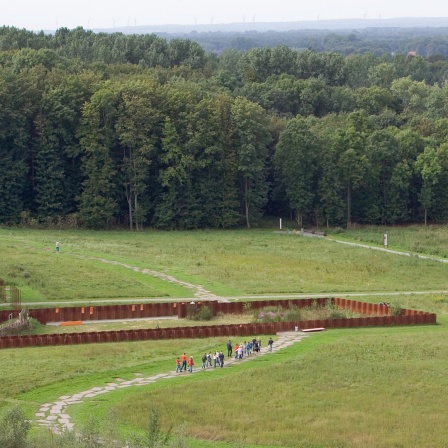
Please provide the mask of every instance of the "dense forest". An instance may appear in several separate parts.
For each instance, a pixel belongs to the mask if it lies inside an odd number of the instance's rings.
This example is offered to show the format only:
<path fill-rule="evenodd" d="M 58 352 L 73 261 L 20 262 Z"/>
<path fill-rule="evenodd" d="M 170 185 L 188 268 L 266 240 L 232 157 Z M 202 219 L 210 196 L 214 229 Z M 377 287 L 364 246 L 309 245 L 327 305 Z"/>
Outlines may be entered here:
<path fill-rule="evenodd" d="M 0 29 L 0 224 L 83 226 L 91 228 L 125 227 L 137 230 L 148 226 L 164 229 L 225 228 L 256 225 L 264 217 L 294 217 L 298 225 L 341 226 L 357 223 L 447 222 L 448 216 L 448 58 L 433 57 L 364 53 L 342 54 L 336 52 L 292 49 L 288 46 L 253 48 L 246 51 L 226 50 L 218 55 L 206 51 L 195 41 L 177 38 L 168 40 L 154 35 L 132 35 L 96 33 L 82 29 L 59 29 L 53 35 L 6 27 Z"/>
<path fill-rule="evenodd" d="M 330 30 L 332 29 L 299 29 L 279 32 L 274 30 L 261 32 L 254 31 L 236 32 L 217 31 L 180 33 L 156 33 L 161 37 L 190 39 L 200 44 L 206 51 L 219 54 L 228 49 L 235 49 L 241 51 L 246 51 L 253 48 L 272 47 L 284 45 L 297 50 L 311 49 L 317 52 L 331 51 L 345 55 L 357 53 L 362 54 L 371 53 L 377 56 L 413 52 L 422 57 L 443 56 L 448 56 L 448 28 L 444 27 L 411 28 L 389 27 L 372 27 L 373 28 Z"/>

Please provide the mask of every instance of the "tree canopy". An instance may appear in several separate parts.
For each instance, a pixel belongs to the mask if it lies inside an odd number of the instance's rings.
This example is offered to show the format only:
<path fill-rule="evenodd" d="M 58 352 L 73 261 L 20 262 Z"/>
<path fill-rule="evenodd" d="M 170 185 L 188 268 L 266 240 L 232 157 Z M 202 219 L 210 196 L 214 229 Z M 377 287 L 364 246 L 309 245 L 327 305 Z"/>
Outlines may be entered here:
<path fill-rule="evenodd" d="M 179 38 L 168 40 L 157 36 L 96 33 L 79 28 L 72 30 L 63 28 L 50 35 L 3 27 L 0 34 L 0 223 L 79 225 L 92 228 L 125 227 L 138 230 L 148 226 L 165 229 L 253 227 L 265 216 L 294 217 L 299 225 L 350 225 L 355 222 L 382 224 L 438 221 L 448 221 L 448 86 L 448 60 L 433 57 L 321 52 L 284 45 L 209 54 L 195 41 Z"/>

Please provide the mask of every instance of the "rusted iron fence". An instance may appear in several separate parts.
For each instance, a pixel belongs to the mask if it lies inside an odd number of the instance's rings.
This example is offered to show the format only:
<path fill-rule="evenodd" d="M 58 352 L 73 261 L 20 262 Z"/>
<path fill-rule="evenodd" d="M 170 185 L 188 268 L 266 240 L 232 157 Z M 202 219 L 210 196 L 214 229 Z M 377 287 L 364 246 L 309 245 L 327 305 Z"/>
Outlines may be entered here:
<path fill-rule="evenodd" d="M 177 303 L 154 303 L 95 306 L 79 307 L 49 308 L 30 309 L 31 316 L 43 324 L 52 322 L 128 319 L 149 317 L 150 318 L 175 316 L 185 319 L 190 302 L 179 302 Z M 324 306 L 329 300 L 337 305 L 335 301 L 340 299 L 316 298 L 311 299 L 271 300 L 248 302 L 239 301 L 237 302 L 219 302 L 215 301 L 207 302 L 195 302 L 196 307 L 208 306 L 212 308 L 214 316 L 219 313 L 228 314 L 241 314 L 245 309 L 246 303 L 250 303 L 250 309 L 258 309 L 270 306 L 280 306 L 286 309 L 291 305 L 301 308 L 310 307 L 314 303 L 319 306 Z M 0 321 L 6 320 L 11 311 L 0 311 Z M 366 308 L 358 311 L 366 314 L 374 314 L 378 312 Z"/>
<path fill-rule="evenodd" d="M 112 331 L 41 335 L 0 337 L 0 348 L 76 344 L 88 343 L 188 338 L 269 335 L 282 331 L 291 331 L 318 328 L 347 328 L 375 326 L 419 325 L 436 324 L 436 314 L 413 310 L 402 309 L 400 315 L 391 316 L 389 307 L 378 304 L 374 304 L 346 299 L 335 298 L 330 300 L 338 307 L 355 311 L 366 317 L 287 322 L 202 326 Z M 185 318 L 188 303 L 117 305 L 109 306 L 30 310 L 30 315 L 44 323 L 53 322 L 113 319 L 123 319 L 137 317 L 177 316 Z M 313 302 L 323 305 L 330 299 L 317 299 L 275 300 L 250 302 L 252 310 L 269 306 L 281 306 L 287 308 L 290 304 L 300 307 L 309 307 Z M 238 302 L 225 303 L 215 302 L 200 302 L 197 306 L 212 306 L 214 312 L 233 313 L 243 312 L 244 303 Z M 11 311 L 0 312 L 0 322 L 3 318 L 2 313 L 11 313 Z"/>
<path fill-rule="evenodd" d="M 176 316 L 185 319 L 190 302 L 179 302 L 177 303 L 159 303 L 115 305 L 78 307 L 51 308 L 31 309 L 29 314 L 41 323 L 77 321 L 128 319 L 139 318 L 150 318 Z M 245 311 L 246 303 L 250 303 L 250 309 L 254 310 L 272 306 L 280 306 L 286 309 L 290 306 L 301 308 L 310 307 L 314 304 L 318 306 L 324 306 L 329 301 L 339 308 L 348 309 L 366 315 L 390 315 L 390 309 L 385 305 L 362 302 L 347 299 L 335 298 L 315 298 L 311 299 L 265 300 L 250 302 L 239 301 L 235 302 L 196 302 L 194 306 L 198 308 L 204 306 L 211 307 L 214 315 L 219 313 L 228 314 L 240 314 Z M 1 310 L 0 315 L 0 322 L 7 319 L 11 311 Z M 14 314 L 18 315 L 17 309 Z"/>
<path fill-rule="evenodd" d="M 135 318 L 150 318 L 172 316 L 178 316 L 179 303 L 151 303 L 149 304 L 137 304 L 115 305 L 97 306 L 75 307 L 30 309 L 30 315 L 41 323 L 46 324 L 50 322 L 85 321 L 98 320 L 134 319 Z M 0 322 L 6 320 L 11 311 L 2 310 L 0 313 Z M 18 315 L 18 311 L 15 311 L 15 315 Z"/>

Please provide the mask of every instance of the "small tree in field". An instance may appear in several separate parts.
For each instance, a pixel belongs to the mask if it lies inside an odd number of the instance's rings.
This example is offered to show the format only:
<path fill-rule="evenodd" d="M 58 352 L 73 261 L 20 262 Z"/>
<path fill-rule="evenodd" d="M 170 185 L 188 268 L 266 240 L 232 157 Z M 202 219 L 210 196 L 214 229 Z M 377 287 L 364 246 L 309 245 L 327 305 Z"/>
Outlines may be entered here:
<path fill-rule="evenodd" d="M 22 410 L 17 406 L 9 408 L 4 412 L 0 419 L 0 447 L 5 448 L 24 448 L 29 447 L 27 440 L 27 435 L 30 428 L 30 423 L 25 418 Z"/>

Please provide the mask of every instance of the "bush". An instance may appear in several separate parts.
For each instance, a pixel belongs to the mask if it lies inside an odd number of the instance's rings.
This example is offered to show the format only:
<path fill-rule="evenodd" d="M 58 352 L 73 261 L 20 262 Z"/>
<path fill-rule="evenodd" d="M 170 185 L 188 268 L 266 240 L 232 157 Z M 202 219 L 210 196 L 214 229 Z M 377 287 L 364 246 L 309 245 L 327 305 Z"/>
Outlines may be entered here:
<path fill-rule="evenodd" d="M 30 423 L 25 418 L 22 410 L 17 406 L 9 408 L 3 413 L 0 419 L 0 447 L 5 448 L 25 448 L 29 446 L 27 439 L 28 432 L 30 428 Z"/>
<path fill-rule="evenodd" d="M 325 312 L 326 316 L 325 318 L 330 319 L 344 319 L 348 317 L 347 315 L 347 311 L 339 308 L 335 306 L 335 305 L 331 300 L 327 300 L 323 308 Z"/>
<path fill-rule="evenodd" d="M 287 310 L 283 309 L 281 306 L 277 306 L 265 307 L 261 309 L 255 310 L 253 316 L 255 322 L 269 323 L 271 322 L 294 321 L 300 320 L 301 314 L 300 309 L 291 304 Z"/>
<path fill-rule="evenodd" d="M 250 302 L 245 302 L 243 305 L 243 312 L 250 312 L 250 311 L 252 308 L 252 303 Z"/>
<path fill-rule="evenodd" d="M 176 446 L 170 442 L 172 441 L 171 428 L 167 433 L 163 433 L 160 428 L 158 411 L 153 407 L 149 412 L 148 432 L 142 437 L 134 435 L 133 440 L 126 445 L 131 448 L 160 448 L 172 446 Z"/>
<path fill-rule="evenodd" d="M 282 307 L 270 306 L 272 307 L 265 307 L 261 309 L 254 310 L 254 318 L 255 322 L 269 323 L 272 322 L 280 322 L 284 317 L 284 311 Z"/>
<path fill-rule="evenodd" d="M 330 310 L 328 315 L 328 319 L 342 319 L 347 318 L 346 313 L 342 310 Z"/>
<path fill-rule="evenodd" d="M 340 309 L 333 303 L 331 299 L 327 299 L 323 305 L 314 299 L 309 307 L 298 308 L 298 307 L 289 303 L 289 308 L 285 310 L 281 306 L 275 307 L 267 307 L 253 311 L 253 321 L 257 323 L 284 322 L 295 322 L 303 320 L 328 319 L 344 319 L 358 316 L 359 314 L 349 310 Z"/>
<path fill-rule="evenodd" d="M 191 320 L 202 321 L 208 321 L 212 319 L 213 317 L 213 312 L 211 307 L 209 306 L 199 306 L 195 304 L 190 304 L 187 308 L 187 318 Z"/>
<path fill-rule="evenodd" d="M 125 446 L 129 448 L 187 448 L 184 426 L 179 428 L 174 436 L 170 427 L 166 433 L 161 430 L 157 409 L 150 409 L 147 432 L 138 435 L 132 434 L 127 442 L 121 440 L 117 428 L 116 416 L 111 412 L 108 416 L 108 424 L 101 428 L 100 421 L 94 416 L 85 426 L 76 431 L 64 431 L 60 434 L 55 434 L 47 430 L 34 433 L 32 439 L 28 441 L 28 435 L 31 425 L 25 418 L 23 412 L 20 407 L 16 406 L 6 409 L 0 417 L 0 448 L 121 448 Z"/>
<path fill-rule="evenodd" d="M 301 310 L 297 306 L 293 305 L 290 303 L 288 309 L 285 314 L 285 321 L 300 321 L 301 319 Z"/>
<path fill-rule="evenodd" d="M 402 311 L 402 308 L 400 304 L 396 302 L 392 302 L 389 307 L 391 316 L 397 316 L 401 315 Z"/>

